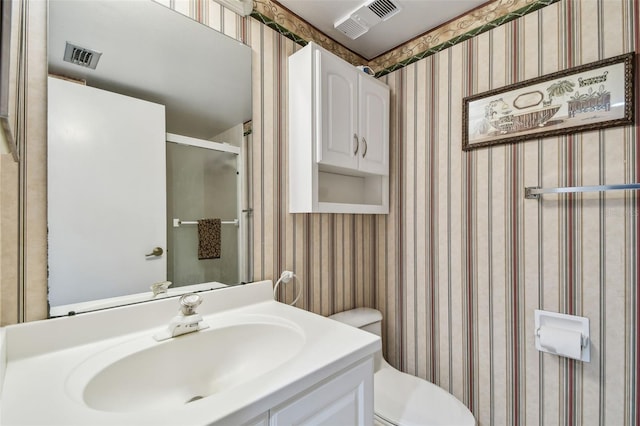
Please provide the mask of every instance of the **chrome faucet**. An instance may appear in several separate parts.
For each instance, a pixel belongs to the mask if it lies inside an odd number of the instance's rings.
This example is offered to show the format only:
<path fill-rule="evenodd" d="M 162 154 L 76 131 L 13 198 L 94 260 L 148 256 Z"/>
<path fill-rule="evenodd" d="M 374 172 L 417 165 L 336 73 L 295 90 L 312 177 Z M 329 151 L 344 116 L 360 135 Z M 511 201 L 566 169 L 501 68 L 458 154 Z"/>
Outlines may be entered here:
<path fill-rule="evenodd" d="M 203 322 L 202 316 L 196 312 L 196 308 L 202 303 L 202 297 L 194 293 L 187 293 L 180 297 L 179 301 L 180 305 L 179 313 L 170 321 L 167 329 L 155 335 L 154 339 L 158 341 L 166 340 L 180 335 L 202 330 L 210 327 Z"/>

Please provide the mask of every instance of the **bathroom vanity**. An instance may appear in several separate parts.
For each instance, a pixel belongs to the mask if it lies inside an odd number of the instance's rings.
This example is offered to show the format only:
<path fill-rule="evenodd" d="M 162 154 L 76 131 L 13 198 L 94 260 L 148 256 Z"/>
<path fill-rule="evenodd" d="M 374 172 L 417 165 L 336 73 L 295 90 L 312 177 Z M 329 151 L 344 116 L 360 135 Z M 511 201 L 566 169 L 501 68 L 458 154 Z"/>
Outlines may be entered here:
<path fill-rule="evenodd" d="M 254 425 L 331 424 L 369 425 L 373 423 L 373 354 L 381 347 L 378 337 L 326 318 L 274 301 L 270 280 L 200 293 L 203 303 L 197 308 L 208 328 L 158 342 L 152 336 L 163 331 L 178 309 L 178 299 L 172 298 L 73 316 L 0 328 L 0 378 L 2 385 L 0 397 L 0 423 L 4 425 L 111 425 L 116 424 L 139 425 Z"/>

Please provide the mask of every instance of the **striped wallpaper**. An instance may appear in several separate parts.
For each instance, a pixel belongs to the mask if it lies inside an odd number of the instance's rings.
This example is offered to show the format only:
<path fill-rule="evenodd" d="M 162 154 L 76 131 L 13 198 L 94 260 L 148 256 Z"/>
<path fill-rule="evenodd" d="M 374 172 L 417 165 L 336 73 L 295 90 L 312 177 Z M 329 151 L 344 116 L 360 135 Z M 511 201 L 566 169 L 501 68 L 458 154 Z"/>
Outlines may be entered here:
<path fill-rule="evenodd" d="M 622 0 L 564 0 L 382 77 L 392 88 L 394 106 L 392 192 L 393 214 L 375 230 L 380 250 L 391 253 L 385 245 L 393 243 L 395 254 L 383 264 L 375 258 L 377 306 L 386 314 L 386 349 L 395 366 L 433 381 L 456 395 L 471 409 L 481 425 L 563 424 L 639 425 L 640 319 L 638 313 L 639 199 L 631 193 L 614 193 L 544 197 L 541 201 L 523 199 L 525 185 L 548 187 L 636 182 L 639 167 L 637 127 L 624 127 L 576 134 L 466 152 L 461 151 L 462 98 L 467 96 L 562 69 L 637 50 L 639 2 Z M 534 345 L 533 311 L 537 308 L 590 317 L 593 348 L 591 363 L 585 364 L 536 352 Z"/>
<path fill-rule="evenodd" d="M 250 21 L 247 40 L 254 50 L 254 139 L 252 156 L 254 217 L 254 279 L 275 279 L 284 268 L 295 271 L 304 287 L 300 307 L 325 315 L 356 306 L 377 306 L 385 315 L 385 351 L 391 364 L 441 385 L 469 406 L 481 425 L 590 424 L 613 425 L 639 424 L 638 364 L 640 355 L 638 301 L 638 232 L 639 202 L 633 194 L 612 193 L 575 196 L 546 196 L 542 201 L 524 200 L 524 187 L 633 182 L 638 172 L 637 130 L 630 126 L 482 149 L 466 153 L 461 151 L 462 97 L 569 67 L 636 50 L 639 6 L 632 0 L 563 0 L 415 63 L 382 78 L 392 89 L 391 210 L 390 215 L 287 214 L 286 59 L 299 46 L 256 21 Z M 537 352 L 533 342 L 533 310 L 538 308 L 590 317 L 593 346 L 592 363 L 584 364 Z M 293 299 L 292 285 L 282 297 Z"/>
<path fill-rule="evenodd" d="M 241 18 L 210 0 L 163 0 L 168 5 L 252 46 L 253 52 L 253 140 L 249 156 L 254 214 L 252 237 L 254 279 L 276 279 L 283 269 L 294 270 L 303 289 L 299 307 L 324 315 L 358 306 L 378 307 L 385 315 L 384 348 L 388 360 L 400 369 L 435 382 L 467 404 L 481 425 L 640 425 L 640 328 L 638 274 L 640 250 L 640 196 L 618 193 L 544 197 L 541 201 L 523 199 L 523 186 L 550 186 L 634 182 L 640 173 L 639 132 L 636 127 L 622 127 L 462 152 L 461 147 L 462 97 L 584 63 L 636 50 L 640 39 L 640 7 L 635 0 L 562 0 L 382 77 L 391 88 L 391 210 L 389 215 L 287 214 L 287 57 L 301 47 L 253 18 Z M 591 319 L 592 362 L 584 364 L 536 352 L 533 342 L 533 310 L 538 308 L 587 316 Z M 30 256 L 36 270 L 43 270 L 47 255 Z M 29 205 L 42 222 L 42 196 Z M 40 304 L 26 305 L 27 319 L 39 316 Z M 283 299 L 293 300 L 293 284 L 281 289 Z M 44 160 L 27 152 L 34 171 Z M 31 280 L 29 286 L 41 294 L 43 283 Z M 47 239 L 32 231 L 36 247 Z M 3 288 L 2 305 L 8 300 Z"/>

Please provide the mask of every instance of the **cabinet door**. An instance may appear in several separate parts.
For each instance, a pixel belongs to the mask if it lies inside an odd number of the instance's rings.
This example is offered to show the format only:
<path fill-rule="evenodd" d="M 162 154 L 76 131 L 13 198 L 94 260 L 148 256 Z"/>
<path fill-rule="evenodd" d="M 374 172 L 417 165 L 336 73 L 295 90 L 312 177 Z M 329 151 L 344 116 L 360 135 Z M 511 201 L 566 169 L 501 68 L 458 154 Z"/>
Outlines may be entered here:
<path fill-rule="evenodd" d="M 242 426 L 269 426 L 269 414 L 270 413 L 266 412 L 247 422 L 243 423 L 242 422 Z"/>
<path fill-rule="evenodd" d="M 316 69 L 318 85 L 316 100 L 316 110 L 319 115 L 316 119 L 318 135 L 317 154 L 317 163 L 351 169 L 357 169 L 358 160 L 356 154 L 358 148 L 357 121 L 357 93 L 358 87 L 357 70 L 342 60 L 322 50 L 316 50 Z"/>
<path fill-rule="evenodd" d="M 307 426 L 328 425 L 370 426 L 373 422 L 373 359 L 369 359 L 323 384 L 297 399 L 273 410 L 270 416 L 270 426 L 283 426 L 302 425 Z"/>
<path fill-rule="evenodd" d="M 382 83 L 363 75 L 359 79 L 359 128 L 360 146 L 358 155 L 359 159 L 359 170 L 369 173 L 383 175 L 388 175 L 389 161 L 389 88 Z"/>

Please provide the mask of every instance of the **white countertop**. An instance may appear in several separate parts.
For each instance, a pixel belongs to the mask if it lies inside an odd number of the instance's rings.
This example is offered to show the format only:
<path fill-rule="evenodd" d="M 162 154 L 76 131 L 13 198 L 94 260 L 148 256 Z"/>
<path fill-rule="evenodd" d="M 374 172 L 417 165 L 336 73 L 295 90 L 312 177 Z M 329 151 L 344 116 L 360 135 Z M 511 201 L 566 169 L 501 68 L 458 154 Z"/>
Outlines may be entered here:
<path fill-rule="evenodd" d="M 200 293 L 204 299 L 198 310 L 213 329 L 217 323 L 232 321 L 235 315 L 269 316 L 283 318 L 295 324 L 304 334 L 304 343 L 297 355 L 281 365 L 249 381 L 176 408 L 166 407 L 134 412 L 109 412 L 92 409 L 73 396 L 69 389 L 68 378 L 77 366 L 89 358 L 123 343 L 151 336 L 164 329 L 178 307 L 177 299 L 167 299 L 67 317 L 0 328 L 0 342 L 2 390 L 0 396 L 0 425 L 179 425 L 232 424 L 250 419 L 289 399 L 310 386 L 373 354 L 380 349 L 380 341 L 377 336 L 311 313 L 272 300 L 272 282 L 262 282 Z M 182 365 L 177 361 L 162 368 L 188 369 L 190 365 Z M 158 376 L 164 373 L 158 369 Z"/>

